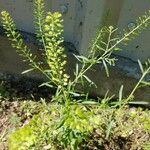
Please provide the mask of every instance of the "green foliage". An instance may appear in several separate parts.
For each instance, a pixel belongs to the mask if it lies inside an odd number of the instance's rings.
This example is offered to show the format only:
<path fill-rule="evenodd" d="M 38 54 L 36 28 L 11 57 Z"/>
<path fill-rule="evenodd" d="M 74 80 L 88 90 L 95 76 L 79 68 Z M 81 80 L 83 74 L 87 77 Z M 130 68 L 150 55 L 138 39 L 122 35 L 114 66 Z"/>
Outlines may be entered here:
<path fill-rule="evenodd" d="M 99 30 L 91 45 L 90 52 L 88 57 L 82 56 L 75 56 L 79 61 L 81 63 L 76 65 L 75 78 L 72 82 L 69 78 L 69 75 L 65 73 L 66 56 L 64 53 L 64 48 L 61 46 L 64 40 L 62 36 L 63 32 L 63 26 L 60 24 L 62 23 L 61 14 L 57 12 L 52 13 L 48 12 L 45 18 L 44 4 L 44 0 L 35 1 L 35 7 L 34 11 L 35 17 L 35 23 L 36 33 L 37 37 L 43 45 L 43 49 L 45 50 L 45 60 L 49 68 L 43 68 L 37 60 L 35 55 L 34 57 L 28 47 L 24 44 L 20 34 L 17 32 L 15 23 L 14 23 L 9 14 L 5 11 L 1 12 L 3 26 L 6 32 L 7 37 L 12 41 L 12 46 L 17 49 L 17 51 L 24 59 L 24 61 L 27 61 L 32 68 L 23 73 L 26 73 L 35 69 L 39 70 L 41 72 L 48 78 L 48 82 L 42 85 L 50 86 L 55 85 L 57 86 L 57 96 L 60 98 L 53 98 L 58 100 L 60 102 L 68 101 L 71 95 L 73 95 L 76 93 L 75 88 L 76 84 L 82 83 L 83 85 L 85 80 L 91 84 L 95 84 L 85 75 L 87 71 L 92 68 L 92 66 L 96 64 L 103 63 L 106 70 L 107 75 L 109 76 L 108 65 L 114 65 L 116 60 L 115 58 L 111 56 L 111 55 L 114 50 L 118 50 L 120 44 L 125 43 L 136 35 L 141 32 L 141 30 L 147 26 L 149 22 L 150 18 L 149 16 L 149 12 L 137 21 L 137 26 L 131 30 L 124 32 L 123 36 L 118 36 L 114 38 L 114 33 L 118 30 L 111 27 L 105 27 Z"/>
<path fill-rule="evenodd" d="M 17 32 L 16 31 L 16 26 L 14 22 L 6 11 L 4 11 L 0 14 L 2 14 L 3 27 L 5 30 L 6 34 L 10 41 L 11 39 L 12 43 L 12 47 L 16 48 L 17 49 L 19 54 L 26 59 L 24 60 L 26 61 L 30 61 L 28 62 L 32 63 L 30 64 L 34 66 L 34 62 L 33 61 L 35 60 L 32 56 L 32 55 L 26 45 L 24 45 L 23 40 L 21 37 L 21 35 Z M 32 62 L 30 62 L 31 61 L 32 59 Z"/>
<path fill-rule="evenodd" d="M 9 150 L 22 149 L 40 149 L 44 148 L 49 149 L 66 148 L 74 150 L 79 148 L 80 144 L 88 139 L 92 133 L 96 128 L 100 128 L 100 135 L 103 141 L 110 139 L 118 133 L 129 135 L 128 128 L 125 124 L 121 124 L 125 121 L 121 115 L 121 122 L 119 122 L 119 118 L 125 105 L 132 99 L 137 88 L 143 85 L 149 85 L 149 82 L 145 81 L 145 77 L 150 71 L 150 60 L 146 62 L 145 67 L 139 60 L 139 64 L 142 74 L 142 75 L 135 87 L 127 98 L 124 100 L 122 95 L 123 89 L 123 85 L 120 89 L 119 94 L 119 100 L 111 107 L 108 106 L 109 100 L 113 98 L 106 95 L 101 102 L 97 103 L 88 100 L 88 93 L 79 94 L 76 90 L 77 83 L 84 85 L 85 81 L 91 85 L 95 85 L 92 81 L 86 74 L 95 64 L 103 64 L 106 71 L 107 76 L 109 76 L 109 71 L 108 66 L 115 65 L 116 58 L 111 55 L 114 51 L 122 50 L 120 48 L 121 44 L 126 44 L 138 35 L 141 31 L 147 27 L 150 21 L 150 11 L 146 14 L 137 20 L 137 26 L 129 30 L 124 30 L 124 34 L 118 34 L 116 29 L 111 26 L 99 29 L 90 47 L 90 51 L 88 56 L 83 56 L 75 55 L 78 61 L 76 65 L 76 69 L 74 73 L 75 76 L 72 80 L 65 70 L 66 63 L 66 56 L 63 45 L 64 40 L 63 36 L 62 15 L 58 12 L 53 13 L 49 12 L 45 13 L 44 6 L 44 0 L 35 0 L 34 3 L 35 31 L 36 36 L 43 51 L 44 60 L 40 63 L 37 57 L 32 54 L 30 49 L 25 44 L 21 36 L 17 30 L 16 26 L 13 20 L 10 16 L 8 12 L 4 11 L 1 12 L 1 16 L 3 27 L 9 40 L 12 42 L 12 46 L 17 50 L 17 53 L 23 57 L 24 61 L 28 62 L 31 68 L 23 72 L 26 73 L 36 69 L 47 77 L 48 81 L 42 85 L 50 86 L 55 86 L 56 93 L 51 101 L 55 101 L 55 105 L 36 116 L 26 125 L 9 136 Z M 74 103 L 74 96 L 83 97 L 80 101 Z M 147 128 L 147 123 L 148 120 L 143 123 L 146 130 Z M 127 116 L 129 122 L 131 116 Z M 131 126 L 135 128 L 135 124 Z M 92 110 L 97 110 L 98 113 Z M 120 129 L 124 129 L 121 132 Z"/>
<path fill-rule="evenodd" d="M 38 116 L 34 116 L 34 117 L 30 123 L 21 128 L 10 135 L 8 141 L 8 146 L 10 150 L 19 150 L 32 149 L 32 148 L 36 143 L 38 140 L 36 139 L 39 139 L 38 134 L 40 132 L 39 130 L 43 127 L 41 126 L 40 127 L 39 129 L 39 125 L 41 125 L 42 125 L 42 119 L 37 115 Z"/>
<path fill-rule="evenodd" d="M 110 128 L 110 117 L 112 114 L 113 110 L 110 106 L 106 108 L 101 105 L 97 106 L 90 106 L 88 107 L 81 104 L 74 103 L 67 108 L 61 105 L 51 104 L 46 112 L 41 112 L 33 117 L 29 123 L 25 125 L 21 128 L 9 135 L 8 140 L 9 146 L 8 144 L 10 150 L 35 149 L 46 149 L 51 150 L 50 149 L 54 150 L 61 149 L 71 149 L 75 150 L 80 149 L 80 146 L 83 146 L 83 150 L 87 146 L 83 143 L 88 143 L 97 142 L 101 145 L 106 142 L 110 141 L 112 147 L 113 146 L 119 144 L 114 142 L 119 138 L 126 139 L 128 144 L 128 142 L 133 142 L 134 146 L 138 148 L 144 144 L 145 137 L 148 137 L 149 132 L 147 127 L 150 123 L 148 116 L 150 115 L 149 111 L 143 111 L 140 109 L 136 109 L 130 110 L 126 108 L 116 111 L 114 117 L 114 121 L 111 125 L 111 131 Z M 94 135 L 96 131 L 97 138 L 94 138 Z M 107 138 L 108 132 L 110 132 L 108 137 Z M 141 137 L 141 132 L 144 134 Z"/>
<path fill-rule="evenodd" d="M 72 104 L 69 108 L 63 107 L 60 105 L 53 105 L 49 106 L 49 110 L 46 114 L 42 112 L 37 115 L 35 115 L 29 123 L 23 127 L 12 133 L 8 138 L 9 148 L 10 150 L 14 150 L 19 149 L 19 150 L 26 149 L 31 149 L 33 148 L 38 149 L 43 148 L 47 146 L 51 147 L 49 148 L 57 149 L 57 147 L 63 147 L 61 148 L 68 147 L 69 149 L 70 145 L 72 149 L 78 149 L 79 144 L 85 140 L 93 130 L 95 128 L 100 124 L 99 116 L 95 116 L 93 112 L 92 111 L 87 109 L 85 106 L 77 104 Z"/>
<path fill-rule="evenodd" d="M 100 52 L 100 55 L 97 62 L 100 63 L 102 62 L 105 68 L 107 75 L 109 76 L 108 68 L 107 65 L 114 65 L 116 60 L 111 54 L 112 54 L 112 52 L 121 50 L 120 45 L 121 47 L 121 44 L 125 45 L 130 41 L 134 39 L 135 37 L 141 33 L 143 29 L 144 29 L 149 25 L 150 19 L 150 9 L 146 14 L 141 17 L 138 18 L 136 22 L 136 26 L 133 28 L 129 30 L 124 30 L 123 34 L 119 33 L 119 34 L 117 33 L 118 29 L 111 26 L 107 27 L 103 27 L 97 31 L 95 38 L 94 38 L 90 48 L 91 53 L 90 58 L 92 54 L 92 59 L 95 55 L 95 53 L 99 54 Z"/>
<path fill-rule="evenodd" d="M 140 61 L 139 59 L 138 61 L 139 65 L 142 75 L 138 82 L 137 83 L 134 88 L 131 92 L 129 96 L 127 97 L 126 101 L 122 107 L 131 100 L 132 100 L 132 99 L 134 96 L 135 91 L 142 86 L 150 86 L 150 81 L 145 81 L 146 74 L 147 76 L 150 72 L 150 59 L 148 59 L 143 66 L 141 62 Z"/>
<path fill-rule="evenodd" d="M 64 40 L 62 37 L 63 30 L 63 26 L 61 24 L 62 20 L 61 18 L 61 14 L 57 12 L 54 13 L 48 12 L 45 21 L 44 30 L 44 34 L 46 46 L 45 45 L 46 53 L 46 59 L 47 63 L 49 66 L 51 70 L 50 71 L 51 77 L 53 82 L 59 87 L 59 86 L 62 87 L 66 86 L 68 81 L 69 76 L 66 74 L 65 73 L 65 69 L 64 69 L 66 62 L 65 60 L 66 56 L 64 53 L 64 48 L 61 46 L 64 41 Z"/>
<path fill-rule="evenodd" d="M 45 15 L 44 4 L 44 0 L 35 0 L 34 3 L 34 8 L 37 8 L 35 9 L 34 10 L 35 25 L 35 30 L 36 36 L 39 41 L 39 42 L 43 42 L 43 43 L 45 47 L 45 41 L 44 41 L 45 39 L 43 34 L 44 32 L 44 28 L 43 28 L 45 21 Z"/>
<path fill-rule="evenodd" d="M 149 150 L 150 148 L 150 143 L 146 144 L 145 144 L 143 148 L 145 149 L 143 150 Z"/>
<path fill-rule="evenodd" d="M 72 104 L 72 105 L 66 108 L 67 107 L 64 107 L 63 114 L 60 122 L 57 128 L 58 128 L 58 132 L 57 139 L 60 143 L 61 145 L 69 148 L 70 147 L 72 148 L 70 149 L 76 150 L 80 148 L 78 147 L 80 144 L 80 143 L 88 137 L 91 132 L 92 134 L 93 129 L 97 127 L 100 123 L 99 117 L 93 114 L 95 113 L 91 111 L 93 110 L 89 110 L 84 106 L 80 104 Z"/>

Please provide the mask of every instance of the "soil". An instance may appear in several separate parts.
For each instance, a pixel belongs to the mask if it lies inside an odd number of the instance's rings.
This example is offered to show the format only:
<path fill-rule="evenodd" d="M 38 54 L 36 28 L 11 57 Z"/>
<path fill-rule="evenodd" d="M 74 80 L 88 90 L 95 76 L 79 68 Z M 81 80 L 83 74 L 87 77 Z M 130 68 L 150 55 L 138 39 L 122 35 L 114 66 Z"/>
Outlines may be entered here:
<path fill-rule="evenodd" d="M 22 77 L 22 78 L 15 76 L 10 75 L 6 75 L 2 77 L 0 77 L 0 94 L 1 92 L 0 101 L 0 150 L 7 150 L 7 136 L 8 136 L 10 132 L 14 131 L 16 128 L 21 127 L 28 123 L 32 116 L 38 113 L 41 106 L 40 107 L 40 102 L 39 102 L 41 98 L 46 99 L 50 101 L 51 98 L 55 91 L 45 87 L 40 87 L 39 89 L 39 85 L 43 82 L 38 80 Z M 103 138 L 99 135 L 99 130 L 95 130 L 89 141 L 93 141 L 92 142 L 84 143 L 83 146 L 88 150 L 142 150 L 141 145 L 140 144 L 146 141 L 149 141 L 150 139 L 149 135 L 142 131 L 144 130 L 136 130 L 135 128 L 135 132 L 131 134 L 132 135 L 128 138 L 120 137 L 115 137 L 112 139 L 103 141 L 103 146 L 99 146 L 99 143 L 97 143 L 97 139 Z M 136 108 L 131 107 L 128 111 L 132 111 L 136 109 Z M 82 146 L 81 149 L 83 149 Z"/>
<path fill-rule="evenodd" d="M 39 101 L 42 98 L 50 101 L 51 98 L 54 92 L 54 90 L 44 87 L 39 87 L 40 84 L 42 84 L 42 81 L 36 79 L 24 77 L 8 74 L 0 74 L 0 150 L 7 150 L 6 138 L 8 134 L 17 128 L 22 126 L 27 123 L 34 114 L 38 113 Z"/>

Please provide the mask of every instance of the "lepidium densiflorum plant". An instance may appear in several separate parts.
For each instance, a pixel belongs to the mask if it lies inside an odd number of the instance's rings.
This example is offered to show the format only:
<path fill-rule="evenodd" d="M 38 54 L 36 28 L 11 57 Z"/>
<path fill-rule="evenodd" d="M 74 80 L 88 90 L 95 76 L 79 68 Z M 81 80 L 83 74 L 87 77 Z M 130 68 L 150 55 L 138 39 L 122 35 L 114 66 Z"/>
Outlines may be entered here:
<path fill-rule="evenodd" d="M 38 40 L 43 43 L 44 54 L 45 60 L 49 68 L 48 69 L 44 69 L 44 67 L 40 65 L 40 63 L 36 60 L 36 56 L 33 56 L 29 48 L 25 45 L 21 36 L 16 30 L 16 26 L 14 22 L 10 16 L 8 12 L 4 11 L 0 14 L 2 15 L 3 28 L 4 28 L 8 38 L 12 41 L 12 46 L 16 49 L 18 54 L 22 56 L 24 59 L 24 61 L 28 61 L 30 66 L 32 68 L 22 73 L 26 73 L 35 69 L 36 69 L 43 73 L 49 80 L 48 82 L 43 84 L 44 85 L 52 86 L 50 85 L 52 84 L 56 86 L 57 86 L 57 91 L 61 93 L 62 91 L 66 91 L 65 89 L 68 84 L 69 77 L 70 76 L 65 73 L 66 55 L 64 53 L 64 47 L 62 47 L 64 40 L 62 35 L 63 31 L 63 27 L 61 23 L 62 23 L 61 14 L 57 12 L 52 13 L 48 12 L 46 17 L 44 21 L 43 20 L 44 24 L 42 23 L 36 24 L 38 25 L 36 33 Z"/>
<path fill-rule="evenodd" d="M 63 105 L 59 105 L 60 109 L 59 112 L 59 122 L 54 129 L 56 137 L 51 132 L 52 130 L 50 129 L 51 138 L 55 137 L 54 141 L 59 141 L 63 147 L 67 147 L 73 149 L 78 149 L 78 146 L 99 123 L 100 118 L 95 117 L 91 109 L 86 105 L 94 104 L 98 104 L 88 100 L 88 93 L 78 93 L 76 89 L 76 85 L 79 84 L 84 85 L 85 81 L 91 85 L 95 85 L 92 81 L 86 74 L 94 65 L 99 64 L 103 65 L 106 71 L 107 76 L 109 76 L 109 71 L 108 66 L 115 65 L 116 58 L 111 54 L 115 51 L 119 51 L 122 44 L 127 44 L 131 40 L 135 38 L 141 31 L 147 27 L 150 21 L 150 10 L 143 16 L 139 18 L 136 22 L 136 26 L 131 29 L 124 30 L 122 34 L 117 32 L 119 30 L 111 26 L 98 29 L 96 35 L 90 44 L 88 56 L 74 55 L 78 61 L 75 68 L 74 77 L 70 78 L 68 74 L 65 69 L 67 61 L 65 52 L 65 48 L 63 46 L 64 41 L 63 32 L 64 32 L 63 25 L 62 15 L 58 12 L 45 12 L 44 7 L 44 0 L 34 0 L 34 14 L 35 34 L 39 43 L 40 50 L 42 48 L 43 64 L 39 61 L 39 59 L 31 53 L 31 50 L 27 47 L 14 22 L 10 15 L 7 11 L 1 11 L 1 18 L 2 22 L 7 38 L 12 42 L 12 46 L 16 49 L 17 53 L 23 57 L 24 61 L 29 63 L 30 68 L 22 73 L 26 73 L 35 70 L 35 69 L 39 71 L 47 77 L 48 81 L 42 85 L 50 86 L 54 86 L 56 89 L 56 93 L 52 100 Z M 145 76 L 150 72 L 150 61 L 147 61 L 146 66 L 142 65 L 139 60 L 139 64 L 143 75 L 129 96 L 124 100 L 122 96 L 123 86 L 120 90 L 119 95 L 119 103 L 116 104 L 117 108 L 120 102 L 122 107 L 129 102 L 133 97 L 136 89 L 141 85 L 149 85 L 149 83 L 144 80 Z M 114 120 L 115 110 L 111 116 L 108 123 L 106 133 L 106 138 L 108 138 L 110 134 Z M 77 96 L 82 98 L 79 102 L 73 99 Z M 112 98 L 107 97 L 106 93 L 105 101 Z"/>
<path fill-rule="evenodd" d="M 46 14 L 45 15 L 44 5 L 44 1 L 42 0 L 36 0 L 38 1 L 34 1 L 34 8 L 35 28 L 35 33 L 37 38 L 42 45 L 45 53 L 44 55 L 47 63 L 50 69 L 48 70 L 51 75 L 52 81 L 58 86 L 66 86 L 68 81 L 69 76 L 66 74 L 65 73 L 66 56 L 64 53 L 64 47 L 62 47 L 63 41 L 64 43 L 63 32 L 63 27 L 61 23 L 63 22 L 62 17 L 60 13 L 56 12 L 53 13 L 49 12 Z"/>

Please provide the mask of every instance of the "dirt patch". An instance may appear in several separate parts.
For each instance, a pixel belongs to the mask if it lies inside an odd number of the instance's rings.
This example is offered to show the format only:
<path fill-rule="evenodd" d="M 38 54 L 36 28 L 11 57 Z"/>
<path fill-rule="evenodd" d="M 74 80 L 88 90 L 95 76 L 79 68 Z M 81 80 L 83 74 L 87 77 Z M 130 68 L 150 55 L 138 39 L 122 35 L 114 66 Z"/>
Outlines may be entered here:
<path fill-rule="evenodd" d="M 54 92 L 48 88 L 44 87 L 39 88 L 39 85 L 43 82 L 37 80 L 24 78 L 24 77 L 20 78 L 8 75 L 0 79 L 0 94 L 1 92 L 0 99 L 0 150 L 7 150 L 7 138 L 9 134 L 18 128 L 23 126 L 28 123 L 33 116 L 43 110 L 43 104 L 39 101 L 41 97 L 46 99 L 50 102 L 52 96 Z M 142 144 L 146 143 L 150 143 L 150 133 L 145 131 L 142 123 L 137 125 L 139 126 L 136 128 L 132 128 L 134 122 L 139 121 L 136 119 L 145 119 L 149 117 L 150 111 L 132 107 L 130 108 L 126 108 L 123 112 L 119 113 L 117 118 L 118 122 L 119 128 L 115 127 L 116 129 L 113 134 L 112 138 L 106 139 L 102 133 L 101 129 L 96 129 L 93 133 L 89 138 L 89 140 L 84 141 L 81 146 L 81 150 L 143 150 Z M 124 129 L 128 130 L 131 126 L 131 132 L 126 136 L 124 132 L 123 133 Z M 133 114 L 133 119 L 127 119 L 128 114 Z M 121 117 L 123 113 L 124 117 Z M 120 117 L 120 123 L 119 121 Z"/>

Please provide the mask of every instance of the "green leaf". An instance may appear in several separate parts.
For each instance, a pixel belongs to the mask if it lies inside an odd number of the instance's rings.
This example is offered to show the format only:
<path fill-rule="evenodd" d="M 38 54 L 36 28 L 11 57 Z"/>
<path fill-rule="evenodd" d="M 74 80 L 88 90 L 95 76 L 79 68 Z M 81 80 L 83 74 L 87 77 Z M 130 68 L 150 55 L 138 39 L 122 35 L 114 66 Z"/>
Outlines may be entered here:
<path fill-rule="evenodd" d="M 31 69 L 26 70 L 21 73 L 21 74 L 25 74 L 34 70 L 35 70 L 35 68 L 31 68 Z"/>
<path fill-rule="evenodd" d="M 150 86 L 150 82 L 146 81 L 142 81 L 140 82 L 146 86 Z"/>
<path fill-rule="evenodd" d="M 42 84 L 38 87 L 46 86 L 52 88 L 55 86 L 49 83 L 52 83 L 50 82 L 46 82 Z"/>
<path fill-rule="evenodd" d="M 75 75 L 77 76 L 79 72 L 79 65 L 77 63 L 76 66 Z"/>
<path fill-rule="evenodd" d="M 89 101 L 83 101 L 82 104 L 89 105 L 97 105 L 98 103 L 99 102 Z"/>
<path fill-rule="evenodd" d="M 69 91 L 69 93 L 77 97 L 81 96 L 81 94 L 75 92 Z"/>
<path fill-rule="evenodd" d="M 125 86 L 121 85 L 119 92 L 119 101 L 121 101 L 123 97 L 122 92 L 123 94 L 123 87 Z"/>
<path fill-rule="evenodd" d="M 141 72 L 144 73 L 143 65 L 142 64 L 140 60 L 138 60 L 138 62 Z"/>
<path fill-rule="evenodd" d="M 94 83 L 90 80 L 92 79 L 90 79 L 85 75 L 82 76 L 88 81 L 88 82 L 93 84 Z"/>
<path fill-rule="evenodd" d="M 114 120 L 111 120 L 107 128 L 106 133 L 106 139 L 108 139 L 110 135 L 112 129 L 114 125 Z"/>
<path fill-rule="evenodd" d="M 107 77 L 109 77 L 109 71 L 106 63 L 105 60 L 102 60 L 106 73 Z"/>

